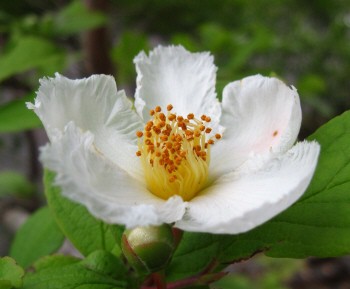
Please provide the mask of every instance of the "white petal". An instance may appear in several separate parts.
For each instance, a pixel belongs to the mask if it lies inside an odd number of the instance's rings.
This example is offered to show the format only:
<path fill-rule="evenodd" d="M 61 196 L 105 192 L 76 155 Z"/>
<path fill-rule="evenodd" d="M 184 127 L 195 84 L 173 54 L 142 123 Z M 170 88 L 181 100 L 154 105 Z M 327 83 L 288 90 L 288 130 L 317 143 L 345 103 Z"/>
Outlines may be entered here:
<path fill-rule="evenodd" d="M 233 234 L 245 232 L 265 222 L 287 208 L 297 200 L 305 191 L 311 179 L 315 169 L 319 152 L 319 145 L 315 142 L 310 143 L 304 142 L 296 145 L 290 150 L 280 157 L 275 157 L 266 164 L 258 171 L 254 171 L 247 174 L 231 173 L 224 176 L 214 183 L 199 196 L 189 202 L 187 211 L 183 219 L 175 224 L 176 226 L 184 230 L 215 233 L 224 233 Z"/>
<path fill-rule="evenodd" d="M 134 156 L 137 149 L 135 132 L 142 128 L 142 121 L 131 108 L 132 104 L 126 97 L 123 91 L 117 92 L 117 88 L 113 77 L 104 75 L 94 75 L 88 78 L 79 80 L 70 80 L 58 74 L 54 78 L 45 78 L 40 81 L 41 85 L 37 94 L 34 106 L 29 104 L 29 108 L 33 108 L 42 121 L 51 140 L 54 138 L 56 133 L 62 132 L 65 126 L 71 121 L 84 131 L 91 131 L 94 135 L 95 145 L 99 151 L 118 165 L 136 177 L 142 180 L 142 171 L 139 160 Z"/>
<path fill-rule="evenodd" d="M 222 139 L 213 146 L 212 151 L 212 173 L 217 176 L 221 175 L 235 169 L 247 159 L 251 154 L 263 154 L 271 151 L 276 152 L 286 152 L 295 142 L 300 129 L 301 119 L 301 108 L 298 94 L 295 88 L 286 86 L 283 82 L 275 78 L 270 78 L 256 75 L 231 83 L 224 88 L 222 108 L 223 107 L 221 124 L 226 128 Z"/>
<path fill-rule="evenodd" d="M 174 112 L 184 116 L 191 112 L 199 117 L 203 114 L 207 114 L 212 118 L 214 127 L 218 122 L 220 117 L 221 111 L 220 105 L 216 97 L 215 89 L 216 67 L 213 63 L 213 57 L 208 53 L 191 53 L 187 51 L 181 46 L 162 47 L 160 46 L 150 52 L 148 57 L 143 51 L 134 59 L 138 76 L 137 77 L 137 88 L 135 96 L 135 106 L 139 114 L 143 116 L 144 120 L 149 119 L 149 111 L 158 105 L 165 109 L 168 104 L 174 105 Z"/>
<path fill-rule="evenodd" d="M 110 162 L 96 151 L 93 144 L 93 135 L 89 132 L 83 133 L 71 123 L 65 129 L 61 138 L 57 139 L 42 149 L 41 156 L 41 160 L 45 166 L 56 173 L 56 185 L 60 186 L 62 190 L 62 194 L 73 200 L 86 206 L 91 213 L 96 217 L 110 223 L 124 224 L 129 227 L 152 225 L 158 225 L 165 222 L 170 223 L 180 219 L 184 213 L 185 208 L 185 204 L 179 197 L 170 199 L 166 201 L 159 199 L 148 191 L 142 182 L 132 178 L 131 176 L 114 164 Z"/>

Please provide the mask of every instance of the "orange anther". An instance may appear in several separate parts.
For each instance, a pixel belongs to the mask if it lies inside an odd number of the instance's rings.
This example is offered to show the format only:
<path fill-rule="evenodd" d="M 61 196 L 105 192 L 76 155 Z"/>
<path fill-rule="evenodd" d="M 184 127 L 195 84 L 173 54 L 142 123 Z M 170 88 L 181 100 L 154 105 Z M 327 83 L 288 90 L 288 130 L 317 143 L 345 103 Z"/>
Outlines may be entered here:
<path fill-rule="evenodd" d="M 171 111 L 173 109 L 173 105 L 169 104 L 168 106 L 167 104 L 167 111 Z"/>
<path fill-rule="evenodd" d="M 211 120 L 211 118 L 207 116 L 205 119 L 206 122 L 210 122 Z"/>
<path fill-rule="evenodd" d="M 201 118 L 201 120 L 205 121 L 207 116 L 206 115 L 202 115 Z"/>
<path fill-rule="evenodd" d="M 220 139 L 222 136 L 219 134 L 215 134 L 215 138 L 218 139 Z"/>
<path fill-rule="evenodd" d="M 177 119 L 177 120 L 179 123 L 183 122 L 184 118 L 182 116 L 178 116 Z"/>
<path fill-rule="evenodd" d="M 204 125 L 200 125 L 199 128 L 200 131 L 204 131 L 205 130 L 205 126 Z"/>
<path fill-rule="evenodd" d="M 209 133 L 213 130 L 212 129 L 208 127 L 209 128 L 206 128 L 205 132 L 208 133 Z"/>
<path fill-rule="evenodd" d="M 187 115 L 187 119 L 189 119 L 189 120 L 194 118 L 194 114 L 192 113 L 191 113 Z"/>
<path fill-rule="evenodd" d="M 155 112 L 161 112 L 161 107 L 160 106 L 156 106 L 155 108 Z"/>
<path fill-rule="evenodd" d="M 159 119 L 163 121 L 167 120 L 166 119 L 166 117 L 164 113 L 160 113 L 159 115 Z"/>
<path fill-rule="evenodd" d="M 152 116 L 156 113 L 155 112 L 154 110 L 150 110 L 150 116 Z"/>
<path fill-rule="evenodd" d="M 153 129 L 153 130 L 156 134 L 160 134 L 161 130 L 159 127 L 154 126 Z"/>
<path fill-rule="evenodd" d="M 170 114 L 168 117 L 169 120 L 172 121 L 176 119 L 176 115 L 174 114 Z"/>
<path fill-rule="evenodd" d="M 152 137 L 152 133 L 150 131 L 146 131 L 146 133 L 145 133 L 147 138 L 151 138 Z"/>
<path fill-rule="evenodd" d="M 164 130 L 162 131 L 163 135 L 170 136 L 171 130 L 165 129 L 167 130 Z"/>
<path fill-rule="evenodd" d="M 214 140 L 210 139 L 209 141 L 208 139 L 208 144 L 213 145 L 214 144 Z"/>
<path fill-rule="evenodd" d="M 141 151 L 137 151 L 136 154 L 136 156 L 139 156 L 137 157 L 141 156 Z"/>
<path fill-rule="evenodd" d="M 143 133 L 141 131 L 137 131 L 136 134 L 137 137 L 141 138 L 143 135 Z"/>

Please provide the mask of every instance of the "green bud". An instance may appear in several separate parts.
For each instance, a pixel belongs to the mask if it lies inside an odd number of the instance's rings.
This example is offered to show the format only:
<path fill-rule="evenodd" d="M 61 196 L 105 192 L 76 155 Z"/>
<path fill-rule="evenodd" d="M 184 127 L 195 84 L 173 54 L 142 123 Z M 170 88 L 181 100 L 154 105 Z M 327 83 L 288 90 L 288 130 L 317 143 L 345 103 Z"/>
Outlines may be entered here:
<path fill-rule="evenodd" d="M 122 250 L 125 257 L 133 268 L 139 273 L 144 274 L 148 274 L 159 271 L 165 268 L 172 256 L 175 246 L 175 242 L 171 227 L 164 224 L 165 225 L 157 226 L 139 227 L 125 231 L 122 237 Z"/>

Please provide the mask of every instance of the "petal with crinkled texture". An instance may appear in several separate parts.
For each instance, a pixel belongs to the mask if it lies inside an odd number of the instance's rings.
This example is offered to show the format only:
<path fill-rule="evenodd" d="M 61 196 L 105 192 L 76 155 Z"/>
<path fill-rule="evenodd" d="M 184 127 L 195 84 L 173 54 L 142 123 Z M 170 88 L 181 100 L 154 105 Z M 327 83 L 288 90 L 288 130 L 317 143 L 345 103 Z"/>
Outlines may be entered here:
<path fill-rule="evenodd" d="M 235 234 L 247 231 L 265 222 L 285 209 L 295 202 L 305 191 L 313 175 L 316 165 L 319 152 L 319 145 L 315 142 L 310 143 L 306 142 L 302 142 L 297 144 L 285 154 L 274 157 L 257 171 L 234 172 L 223 176 L 216 181 L 209 187 L 203 191 L 200 195 L 189 202 L 184 219 L 174 224 L 179 228 L 185 230 L 202 232 Z"/>
<path fill-rule="evenodd" d="M 102 75 L 94 75 L 88 78 L 77 80 L 71 80 L 58 74 L 53 78 L 45 78 L 40 81 L 41 85 L 38 92 L 34 105 L 29 104 L 29 108 L 33 108 L 42 121 L 45 127 L 49 137 L 52 142 L 56 134 L 63 131 L 64 127 L 71 121 L 78 127 L 84 131 L 90 131 L 94 136 L 94 144 L 99 151 L 119 166 L 140 180 L 143 180 L 143 171 L 139 162 L 135 156 L 137 149 L 135 131 L 142 129 L 142 121 L 132 108 L 132 104 L 125 95 L 124 91 L 117 91 L 116 83 L 112 76 Z"/>
<path fill-rule="evenodd" d="M 93 215 L 109 223 L 114 223 L 123 224 L 129 227 L 152 225 L 158 225 L 164 223 L 170 223 L 179 220 L 183 216 L 185 208 L 185 204 L 180 197 L 174 197 L 166 201 L 159 199 L 148 191 L 144 184 L 134 179 L 124 171 L 101 155 L 96 151 L 93 145 L 94 138 L 92 134 L 88 132 L 82 133 L 73 123 L 69 123 L 60 136 L 52 143 L 43 148 L 41 154 L 41 160 L 45 167 L 56 172 L 55 184 L 61 187 L 62 194 L 77 202 L 86 206 Z"/>
<path fill-rule="evenodd" d="M 262 154 L 270 152 L 286 152 L 295 142 L 300 129 L 301 119 L 301 111 L 299 97 L 295 88 L 289 87 L 279 80 L 275 78 L 264 77 L 260 75 L 254 75 L 229 84 L 224 88 L 222 107 L 223 107 L 221 124 L 226 128 L 222 139 L 213 146 L 212 151 L 212 157 L 211 170 L 213 175 L 218 176 L 234 170 L 251 156 L 255 154 Z"/>
<path fill-rule="evenodd" d="M 142 51 L 134 60 L 136 65 L 137 75 L 137 87 L 135 97 L 135 106 L 139 114 L 142 115 L 146 122 L 149 118 L 149 111 L 159 105 L 164 111 L 168 104 L 174 105 L 174 111 L 180 115 L 185 116 L 189 113 L 194 113 L 195 115 L 208 114 L 212 119 L 212 126 L 217 127 L 221 113 L 220 105 L 216 97 L 215 89 L 216 67 L 213 62 L 213 57 L 208 53 L 190 53 L 180 46 L 163 47 L 159 46 L 149 53 L 149 57 Z"/>

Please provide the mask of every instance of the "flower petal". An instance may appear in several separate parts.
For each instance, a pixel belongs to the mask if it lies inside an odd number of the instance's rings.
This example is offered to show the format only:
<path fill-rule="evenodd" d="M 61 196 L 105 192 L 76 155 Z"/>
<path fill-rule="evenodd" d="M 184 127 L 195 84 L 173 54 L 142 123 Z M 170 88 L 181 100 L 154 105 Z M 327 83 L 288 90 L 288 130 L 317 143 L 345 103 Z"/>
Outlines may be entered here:
<path fill-rule="evenodd" d="M 94 138 L 90 132 L 82 133 L 73 123 L 69 123 L 64 130 L 63 135 L 58 139 L 42 148 L 41 157 L 44 166 L 56 172 L 56 185 L 60 186 L 62 190 L 62 194 L 76 202 L 83 204 L 96 217 L 110 223 L 124 224 L 128 227 L 144 226 L 149 225 L 158 225 L 165 222 L 168 223 L 181 219 L 185 209 L 185 204 L 180 197 L 175 197 L 165 201 L 158 198 L 149 192 L 146 188 L 144 184 L 134 179 L 124 171 L 98 153 L 95 149 L 93 144 Z"/>
<path fill-rule="evenodd" d="M 295 88 L 286 86 L 283 82 L 275 78 L 264 77 L 260 75 L 255 75 L 229 84 L 224 88 L 222 107 L 223 107 L 221 124 L 226 128 L 222 139 L 213 146 L 212 151 L 212 166 L 214 175 L 219 176 L 235 169 L 247 159 L 251 154 L 263 154 L 271 151 L 276 152 L 286 152 L 295 142 L 300 129 L 301 119 L 301 108 L 298 94 Z"/>
<path fill-rule="evenodd" d="M 142 129 L 142 121 L 135 112 L 131 110 L 132 104 L 126 97 L 124 91 L 117 92 L 117 88 L 113 77 L 104 75 L 94 75 L 88 78 L 79 80 L 70 80 L 58 74 L 53 78 L 45 78 L 40 81 L 41 85 L 38 92 L 34 105 L 28 105 L 33 108 L 42 121 L 51 140 L 54 138 L 57 133 L 62 132 L 65 126 L 72 120 L 77 126 L 84 131 L 91 131 L 95 137 L 95 145 L 101 153 L 134 176 L 143 179 L 143 174 L 139 160 L 135 157 L 135 153 L 138 149 L 136 143 L 136 138 L 135 133 L 138 129 Z"/>
<path fill-rule="evenodd" d="M 135 106 L 139 114 L 142 115 L 146 122 L 149 118 L 149 111 L 159 105 L 164 111 L 168 104 L 172 104 L 176 113 L 185 116 L 189 113 L 193 113 L 199 116 L 203 114 L 207 114 L 212 118 L 213 124 L 217 124 L 221 114 L 221 110 L 220 105 L 216 97 L 215 89 L 216 67 L 213 63 L 213 57 L 208 53 L 191 53 L 187 51 L 181 46 L 162 47 L 160 46 L 150 52 L 149 57 L 142 51 L 134 60 L 138 74 L 137 79 L 137 87 L 135 97 Z"/>
<path fill-rule="evenodd" d="M 311 179 L 315 169 L 319 152 L 319 145 L 315 142 L 303 142 L 296 145 L 282 156 L 273 158 L 257 171 L 252 171 L 249 173 L 235 172 L 225 175 L 219 179 L 188 204 L 188 208 L 183 219 L 175 224 L 179 228 L 183 230 L 216 233 L 224 233 L 233 234 L 245 232 L 265 222 L 287 208 L 297 200 L 303 193 L 306 189 Z"/>

